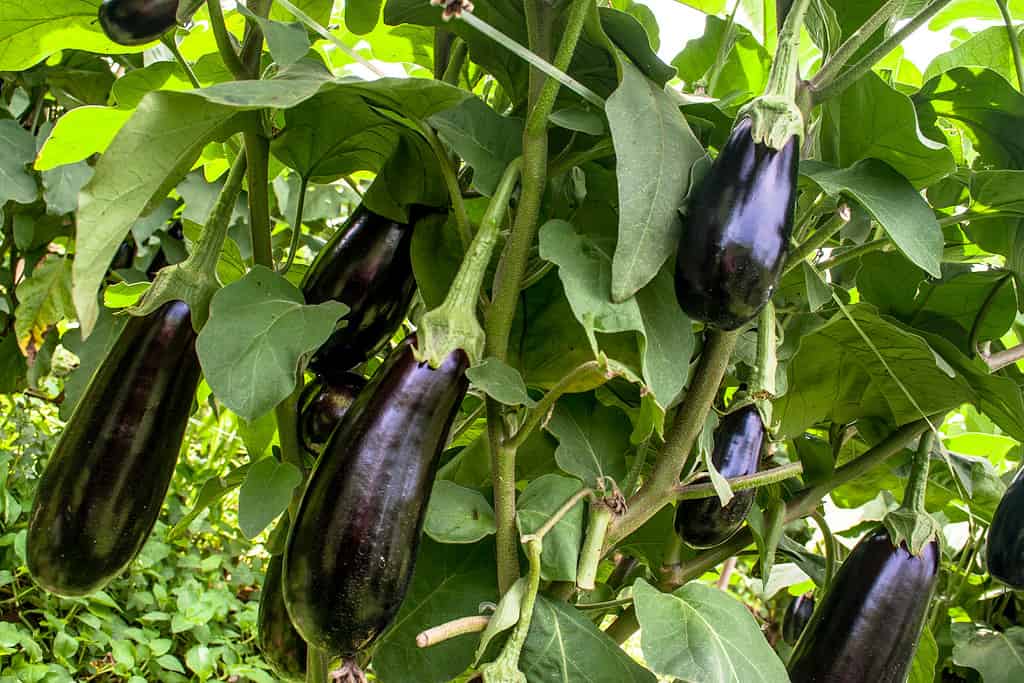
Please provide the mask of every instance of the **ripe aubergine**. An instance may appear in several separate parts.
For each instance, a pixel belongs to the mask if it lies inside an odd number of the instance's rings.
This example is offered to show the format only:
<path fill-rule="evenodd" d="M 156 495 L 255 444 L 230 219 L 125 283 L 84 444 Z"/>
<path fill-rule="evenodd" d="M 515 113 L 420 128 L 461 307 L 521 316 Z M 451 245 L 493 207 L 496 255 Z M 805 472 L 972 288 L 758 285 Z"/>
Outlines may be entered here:
<path fill-rule="evenodd" d="M 1005 492 L 995 512 L 988 534 L 986 555 L 988 571 L 995 578 L 1018 591 L 1024 589 L 1024 478 L 1022 469 Z"/>
<path fill-rule="evenodd" d="M 753 140 L 750 118 L 744 118 L 735 127 L 691 201 L 678 251 L 675 281 L 677 298 L 682 310 L 695 319 L 725 330 L 736 329 L 754 318 L 771 297 L 785 264 L 792 227 L 798 175 L 799 139 L 793 136 L 780 152 Z"/>
<path fill-rule="evenodd" d="M 782 626 L 782 636 L 785 642 L 791 645 L 795 644 L 812 616 L 815 602 L 812 594 L 805 594 L 797 597 L 791 601 L 784 615 Z"/>
<path fill-rule="evenodd" d="M 48 591 L 67 596 L 80 596 L 99 590 L 124 569 L 140 551 L 156 521 L 174 471 L 200 375 L 200 368 L 195 349 L 196 334 L 192 327 L 188 305 L 177 300 L 166 304 L 148 317 L 131 317 L 87 387 L 45 468 L 34 501 L 27 538 L 27 563 L 34 580 Z"/>
<path fill-rule="evenodd" d="M 674 527 L 682 540 L 692 547 L 702 549 L 717 546 L 730 538 L 743 524 L 756 496 L 755 489 L 736 491 L 730 502 L 723 507 L 717 497 L 681 501 L 677 507 Z M 727 478 L 756 474 L 761 459 L 766 454 L 768 443 L 764 426 L 760 414 L 754 405 L 749 405 L 725 416 L 715 432 L 712 462 L 721 475 Z"/>
<path fill-rule="evenodd" d="M 156 40 L 176 25 L 179 0 L 104 0 L 99 9 L 99 22 L 104 32 L 110 40 L 122 45 L 136 45 L 148 43 Z"/>
<path fill-rule="evenodd" d="M 880 526 L 860 541 L 836 574 L 829 591 L 814 613 L 798 642 L 788 666 L 792 683 L 826 682 L 831 683 L 905 683 L 937 579 L 940 555 L 938 544 L 933 540 L 925 546 L 920 556 L 911 555 L 905 545 L 894 546 L 887 530 Z"/>
<path fill-rule="evenodd" d="M 136 247 L 134 241 L 129 238 L 122 242 L 110 264 L 109 270 L 113 271 L 131 268 L 135 259 L 136 251 Z"/>
<path fill-rule="evenodd" d="M 305 277 L 302 286 L 307 304 L 313 305 L 333 300 L 344 304 L 350 308 L 344 319 L 345 326 L 336 331 L 312 358 L 311 367 L 319 374 L 333 375 L 351 369 L 379 351 L 394 334 L 405 317 L 416 287 L 410 256 L 410 247 L 415 221 L 425 213 L 421 207 L 410 208 L 410 224 L 399 223 L 374 213 L 361 205 L 318 254 Z"/>
<path fill-rule="evenodd" d="M 258 644 L 263 657 L 281 680 L 302 683 L 306 677 L 307 645 L 295 629 L 286 610 L 282 587 L 282 555 L 272 556 L 268 566 L 261 592 L 258 622 Z"/>
<path fill-rule="evenodd" d="M 366 383 L 365 378 L 353 373 L 344 373 L 336 378 L 318 377 L 305 388 L 300 399 L 300 415 L 299 419 L 300 439 L 303 446 L 309 453 L 314 455 L 318 453 Z"/>
<path fill-rule="evenodd" d="M 332 434 L 311 475 L 290 530 L 284 561 L 284 595 L 292 621 L 307 643 L 334 656 L 350 657 L 369 646 L 388 626 L 401 605 L 413 571 L 420 534 L 438 462 L 454 418 L 467 389 L 468 356 L 461 350 L 453 351 L 436 370 L 415 359 L 412 339 L 407 339 L 390 354 Z"/>

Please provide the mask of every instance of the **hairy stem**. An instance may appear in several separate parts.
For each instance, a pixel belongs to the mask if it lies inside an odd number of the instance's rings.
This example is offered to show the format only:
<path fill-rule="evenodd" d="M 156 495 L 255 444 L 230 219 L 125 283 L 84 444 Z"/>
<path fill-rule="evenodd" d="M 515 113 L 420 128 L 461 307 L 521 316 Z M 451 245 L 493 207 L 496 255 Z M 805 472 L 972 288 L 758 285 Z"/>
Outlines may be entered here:
<path fill-rule="evenodd" d="M 252 120 L 243 135 L 246 153 L 249 160 L 248 171 L 248 205 L 250 216 L 250 228 L 254 263 L 273 269 L 273 260 L 271 244 L 271 227 L 269 205 L 269 181 L 268 177 L 270 140 L 263 134 L 260 121 L 261 113 L 255 110 L 249 114 Z"/>
<path fill-rule="evenodd" d="M 236 80 L 247 80 L 247 74 L 227 30 L 221 5 L 219 0 L 208 0 L 207 4 L 211 27 L 220 56 L 225 65 Z"/>
<path fill-rule="evenodd" d="M 587 591 L 594 590 L 597 571 L 602 557 L 601 553 L 608 526 L 612 519 L 612 510 L 602 502 L 597 501 L 590 504 L 587 528 L 584 544 L 579 557 L 576 585 L 580 590 Z"/>
<path fill-rule="evenodd" d="M 430 126 L 424 125 L 419 130 L 429 144 L 438 162 L 454 211 L 458 231 L 463 248 L 467 249 L 472 241 L 473 233 L 463 199 L 461 187 L 450 157 L 437 135 Z"/>
<path fill-rule="evenodd" d="M 601 377 L 603 373 L 600 363 L 596 361 L 588 361 L 575 368 L 563 378 L 535 405 L 529 410 L 523 423 L 513 436 L 508 439 L 506 443 L 509 447 L 517 449 L 522 446 L 535 429 L 543 423 L 549 416 L 556 402 L 560 397 L 591 377 Z"/>
<path fill-rule="evenodd" d="M 843 42 L 833 55 L 829 58 L 811 81 L 811 88 L 819 89 L 831 83 L 836 78 L 847 63 L 875 33 L 904 7 L 906 0 L 888 0 L 854 32 Z"/>
<path fill-rule="evenodd" d="M 293 263 L 301 239 L 305 199 L 307 194 L 308 180 L 305 176 L 301 176 L 300 183 L 297 197 L 296 210 L 292 228 L 292 235 L 287 258 L 285 263 L 279 272 L 282 276 L 288 273 Z"/>

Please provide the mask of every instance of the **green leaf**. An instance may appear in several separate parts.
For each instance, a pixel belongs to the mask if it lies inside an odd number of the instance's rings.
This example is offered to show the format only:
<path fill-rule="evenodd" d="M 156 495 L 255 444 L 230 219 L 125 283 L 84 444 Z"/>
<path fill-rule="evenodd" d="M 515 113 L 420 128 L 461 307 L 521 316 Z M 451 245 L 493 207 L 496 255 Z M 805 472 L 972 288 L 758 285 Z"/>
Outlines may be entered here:
<path fill-rule="evenodd" d="M 499 359 L 492 357 L 487 357 L 479 364 L 468 369 L 466 374 L 471 383 L 476 387 L 484 391 L 488 396 L 505 405 L 514 406 L 523 405 L 530 406 L 535 403 L 529 396 L 525 383 L 518 371 Z"/>
<path fill-rule="evenodd" d="M 199 492 L 191 509 L 175 525 L 168 534 L 168 538 L 172 539 L 184 533 L 196 518 L 208 508 L 212 507 L 215 503 L 242 485 L 247 477 L 250 465 L 247 464 L 237 468 L 224 477 L 213 477 L 205 481 Z"/>
<path fill-rule="evenodd" d="M 67 259 L 52 254 L 33 270 L 32 274 L 18 285 L 16 291 L 19 303 L 15 313 L 14 329 L 19 346 L 28 358 L 34 358 L 35 352 L 43 345 L 43 338 L 47 331 L 61 321 L 75 317 L 71 299 L 71 264 Z"/>
<path fill-rule="evenodd" d="M 705 153 L 670 95 L 650 81 L 628 62 L 624 62 L 622 81 L 618 89 L 607 100 L 606 111 L 618 161 L 619 237 L 612 266 L 611 295 L 615 302 L 627 301 L 652 280 L 675 249 L 681 227 L 678 211 L 693 181 L 693 170 L 705 157 Z"/>
<path fill-rule="evenodd" d="M 481 635 L 475 656 L 475 664 L 479 663 L 484 656 L 489 644 L 494 637 L 511 628 L 517 624 L 521 615 L 522 600 L 527 588 L 527 577 L 520 577 L 502 596 L 490 618 L 486 627 Z"/>
<path fill-rule="evenodd" d="M 298 373 L 306 357 L 317 349 L 335 329 L 336 323 L 348 309 L 338 302 L 328 302 L 314 306 L 304 306 L 301 292 L 286 280 L 264 267 L 256 266 L 243 278 L 217 292 L 212 299 L 210 319 L 198 337 L 196 348 L 207 382 L 218 399 L 244 419 L 255 420 L 271 410 L 296 388 Z"/>
<path fill-rule="evenodd" d="M 118 133 L 95 167 L 95 174 L 80 194 L 72 293 L 84 335 L 91 333 L 98 314 L 96 295 L 108 266 L 131 226 L 141 215 L 161 202 L 191 167 L 207 142 L 224 136 L 230 129 L 234 111 L 230 108 L 212 104 L 184 93 L 154 92 L 146 96 L 133 116 Z M 146 149 L 145 163 L 140 163 L 139 149 Z"/>
<path fill-rule="evenodd" d="M 955 664 L 977 670 L 981 675 L 985 683 L 1013 683 L 1024 678 L 1024 628 L 1015 625 L 1003 632 L 998 632 L 969 623 L 953 623 L 952 628 L 953 650 L 953 660 Z"/>
<path fill-rule="evenodd" d="M 785 504 L 781 499 L 772 497 L 764 509 L 757 503 L 751 507 L 748 517 L 748 522 L 755 539 L 761 562 L 761 574 L 763 590 L 767 591 L 774 565 L 776 552 L 784 531 L 785 521 Z"/>
<path fill-rule="evenodd" d="M 496 189 L 507 165 L 522 153 L 523 122 L 519 119 L 500 115 L 476 97 L 469 97 L 454 107 L 430 116 L 429 122 L 437 131 L 439 135 L 473 170 L 473 186 L 486 196 L 491 196 Z"/>
<path fill-rule="evenodd" d="M 296 6 L 299 10 L 303 12 L 325 27 L 329 24 L 331 12 L 333 5 L 333 0 L 293 0 L 292 4 Z M 294 16 L 287 10 L 275 3 L 271 8 L 270 18 L 280 21 L 285 21 L 294 20 Z"/>
<path fill-rule="evenodd" d="M 216 653 L 205 645 L 195 645 L 186 652 L 185 658 L 185 662 L 189 669 L 204 680 L 210 677 L 214 673 L 217 659 Z"/>
<path fill-rule="evenodd" d="M 445 683 L 457 677 L 472 663 L 477 639 L 466 636 L 455 638 L 425 649 L 416 646 L 416 635 L 426 629 L 460 617 L 477 614 L 481 603 L 498 599 L 493 542 L 488 541 L 461 548 L 456 552 L 450 547 L 425 538 L 421 541 L 414 575 L 401 609 L 394 622 L 376 648 L 374 656 L 374 671 L 380 683 L 406 683 L 410 681 L 425 683 Z"/>
<path fill-rule="evenodd" d="M 239 506 L 238 515 L 239 527 L 248 538 L 254 538 L 276 518 L 288 508 L 295 488 L 303 482 L 302 473 L 292 464 L 279 462 L 273 457 L 266 457 L 251 466 L 239 492 Z"/>
<path fill-rule="evenodd" d="M 727 20 L 709 14 L 705 20 L 705 27 L 702 35 L 687 42 L 683 50 L 671 61 L 678 71 L 678 77 L 691 86 L 687 91 L 692 92 L 697 83 L 703 83 L 708 95 L 726 99 L 720 106 L 741 104 L 761 94 L 766 84 L 772 58 L 747 28 L 737 23 L 733 24 L 733 46 L 726 54 L 724 62 L 717 64 L 723 40 L 727 37 Z M 720 70 L 717 79 L 713 82 L 708 81 L 709 74 L 716 64 Z"/>
<path fill-rule="evenodd" d="M 59 118 L 55 127 L 44 143 L 35 162 L 35 169 L 42 171 L 81 161 L 94 154 L 104 152 L 114 139 L 117 133 L 133 115 L 134 110 L 126 110 L 110 107 L 84 106 L 69 110 Z"/>
<path fill-rule="evenodd" d="M 641 645 L 645 659 L 656 673 L 685 680 L 742 683 L 787 683 L 789 679 L 782 662 L 768 644 L 758 625 L 743 604 L 719 589 L 699 583 L 691 583 L 670 594 L 660 592 L 641 578 L 634 585 L 635 605 L 642 631 Z"/>
<path fill-rule="evenodd" d="M 38 195 L 36 180 L 28 169 L 35 156 L 35 141 L 31 133 L 22 128 L 15 120 L 0 120 L 0 206 L 11 200 L 24 204 L 28 204 L 34 201 Z"/>
<path fill-rule="evenodd" d="M 254 21 L 261 27 L 267 42 L 267 46 L 274 60 L 279 66 L 286 67 L 291 66 L 307 55 L 311 46 L 310 40 L 304 25 L 298 22 L 285 23 L 261 17 L 256 15 L 243 5 L 239 4 L 236 9 L 249 20 Z"/>
<path fill-rule="evenodd" d="M 599 490 L 607 488 L 603 478 L 608 477 L 618 483 L 623 483 L 626 476 L 626 456 L 632 449 L 629 439 L 631 428 L 629 420 L 620 410 L 602 405 L 590 393 L 562 397 L 557 403 L 554 411 L 546 425 L 546 429 L 558 439 L 559 444 L 554 457 L 563 471 L 580 479 L 586 486 Z"/>
<path fill-rule="evenodd" d="M 438 480 L 434 483 L 428 506 L 424 532 L 431 538 L 441 543 L 454 544 L 474 543 L 496 531 L 494 512 L 486 498 L 478 491 L 460 486 L 452 481 Z"/>
<path fill-rule="evenodd" d="M 266 452 L 273 441 L 277 431 L 277 424 L 275 415 L 271 412 L 267 413 L 253 421 L 248 421 L 239 417 L 238 432 L 244 443 L 251 462 L 259 460 Z"/>
<path fill-rule="evenodd" d="M 891 87 L 876 74 L 870 73 L 854 83 L 840 95 L 825 105 L 822 126 L 822 160 L 834 166 L 842 168 L 851 166 L 860 161 L 871 158 L 884 162 L 909 181 L 914 188 L 927 186 L 955 171 L 954 158 L 948 148 L 935 140 L 945 140 L 942 135 L 925 136 L 919 127 L 914 105 L 908 97 Z"/>
<path fill-rule="evenodd" d="M 346 27 L 354 34 L 361 35 L 371 32 L 376 26 L 379 19 L 383 0 L 351 0 L 344 5 Z"/>
<path fill-rule="evenodd" d="M 67 661 L 78 651 L 79 645 L 79 641 L 65 631 L 60 630 L 54 638 L 52 651 L 54 655 L 63 660 Z"/>
<path fill-rule="evenodd" d="M 78 208 L 78 192 L 91 178 L 94 170 L 85 161 L 61 166 L 41 173 L 44 189 L 43 198 L 47 205 L 47 212 L 52 215 L 62 215 L 73 212 Z"/>
<path fill-rule="evenodd" d="M 575 581 L 582 534 L 584 504 L 581 499 L 544 537 L 542 559 L 542 579 L 550 581 Z M 519 497 L 516 513 L 517 526 L 521 535 L 533 533 L 538 529 L 565 503 L 583 487 L 579 481 L 555 474 L 548 474 L 531 481 Z"/>
<path fill-rule="evenodd" d="M 655 677 L 631 658 L 608 636 L 598 629 L 584 613 L 564 603 L 551 600 L 539 594 L 535 605 L 530 628 L 518 665 L 529 681 L 586 681 L 590 683 L 655 683 Z"/>
<path fill-rule="evenodd" d="M 651 39 L 657 40 L 657 33 L 648 36 L 648 27 L 658 28 L 656 21 L 645 6 L 631 3 L 627 13 L 611 7 L 598 7 L 602 27 L 613 44 L 625 53 L 636 67 L 655 83 L 662 86 L 675 75 L 675 69 L 661 61 L 656 51 L 657 45 L 652 46 Z M 635 14 L 645 17 L 650 23 L 642 23 Z"/>
<path fill-rule="evenodd" d="M 801 172 L 816 183 L 831 196 L 847 195 L 862 205 L 882 226 L 905 255 L 914 263 L 936 277 L 941 277 L 940 263 L 942 258 L 944 243 L 942 231 L 930 207 L 906 179 L 887 164 L 868 158 L 845 169 L 834 169 L 818 162 L 809 161 L 801 164 Z"/>
<path fill-rule="evenodd" d="M 952 50 L 936 56 L 927 67 L 922 80 L 926 82 L 937 76 L 957 67 L 979 67 L 989 69 L 999 74 L 1012 85 L 1016 85 L 1017 77 L 1008 33 L 1005 26 L 992 26 L 977 33 L 958 45 Z M 1018 42 L 1024 48 L 1024 42 L 1018 33 Z"/>

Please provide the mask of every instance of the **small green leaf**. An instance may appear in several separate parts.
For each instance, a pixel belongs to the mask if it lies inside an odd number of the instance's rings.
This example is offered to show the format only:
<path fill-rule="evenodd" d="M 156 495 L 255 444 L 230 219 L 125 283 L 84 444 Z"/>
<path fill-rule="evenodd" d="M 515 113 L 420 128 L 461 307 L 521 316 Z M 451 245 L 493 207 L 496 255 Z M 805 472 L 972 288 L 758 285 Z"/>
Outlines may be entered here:
<path fill-rule="evenodd" d="M 547 580 L 575 581 L 582 534 L 584 504 L 581 499 L 544 537 L 542 560 L 542 579 Z M 531 534 L 541 527 L 563 504 L 583 487 L 579 481 L 555 474 L 548 474 L 533 480 L 519 497 L 516 514 L 517 526 L 521 535 Z"/>
<path fill-rule="evenodd" d="M 294 490 L 303 480 L 302 473 L 292 464 L 278 462 L 274 457 L 266 457 L 251 466 L 239 493 L 239 526 L 248 538 L 253 538 L 257 535 L 279 515 L 286 510 L 291 500 Z"/>
<path fill-rule="evenodd" d="M 597 402 L 591 394 L 566 396 L 559 400 L 545 428 L 558 439 L 559 443 L 555 456 L 560 469 L 580 479 L 586 486 L 597 489 L 605 489 L 607 483 L 603 479 L 607 477 L 619 483 L 624 481 L 626 474 L 626 456 L 632 449 L 629 439 L 631 428 L 628 418 L 618 409 L 605 406 Z"/>
<path fill-rule="evenodd" d="M 514 406 L 523 405 L 530 406 L 535 403 L 529 396 L 525 383 L 518 371 L 499 359 L 489 356 L 477 365 L 468 369 L 466 374 L 471 383 L 476 387 L 484 391 L 488 396 L 505 405 Z"/>
<path fill-rule="evenodd" d="M 480 642 L 476 650 L 475 661 L 478 664 L 483 657 L 491 640 L 496 636 L 516 625 L 520 618 L 523 597 L 527 588 L 527 577 L 520 577 L 502 597 L 491 616 L 485 629 L 481 635 Z"/>
<path fill-rule="evenodd" d="M 15 323 L 14 327 L 18 344 L 24 353 L 31 358 L 42 345 L 45 333 L 60 321 L 74 318 L 74 310 L 71 300 L 71 264 L 69 260 L 55 255 L 49 255 L 41 264 L 37 266 L 30 276 L 19 284 L 16 291 L 19 303 L 15 313 Z"/>
<path fill-rule="evenodd" d="M 937 643 L 930 628 L 925 627 L 920 636 L 907 683 L 933 683 L 935 678 L 939 652 Z"/>
<path fill-rule="evenodd" d="M 424 531 L 428 536 L 441 543 L 473 543 L 495 532 L 495 520 L 493 508 L 479 491 L 466 488 L 447 480 L 436 480 L 429 501 Z"/>
<path fill-rule="evenodd" d="M 473 186 L 486 196 L 493 194 L 507 165 L 521 154 L 523 125 L 522 120 L 501 115 L 475 97 L 470 97 L 456 106 L 433 115 L 428 122 L 437 129 L 439 135 L 474 171 Z"/>
<path fill-rule="evenodd" d="M 151 283 L 147 281 L 133 283 L 121 282 L 108 286 L 104 291 L 103 295 L 105 307 L 111 309 L 121 309 L 128 308 L 135 305 L 144 295 L 148 290 Z"/>
<path fill-rule="evenodd" d="M 285 23 L 264 18 L 256 15 L 243 5 L 239 4 L 236 9 L 250 20 L 257 22 L 262 29 L 267 42 L 267 46 L 275 62 L 282 67 L 291 66 L 307 55 L 311 46 L 308 34 L 304 26 L 300 22 Z"/>

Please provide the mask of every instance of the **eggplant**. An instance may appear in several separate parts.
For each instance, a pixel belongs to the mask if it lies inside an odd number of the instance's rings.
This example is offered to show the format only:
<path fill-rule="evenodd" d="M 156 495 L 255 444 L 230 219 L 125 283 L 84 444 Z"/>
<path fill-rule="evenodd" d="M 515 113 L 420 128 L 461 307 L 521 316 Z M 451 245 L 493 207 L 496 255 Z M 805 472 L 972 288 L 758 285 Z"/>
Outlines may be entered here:
<path fill-rule="evenodd" d="M 147 317 L 131 317 L 90 382 L 43 471 L 31 513 L 27 539 L 27 565 L 35 581 L 46 590 L 63 596 L 82 596 L 100 589 L 129 565 L 142 548 L 157 519 L 176 465 L 200 375 L 200 367 L 195 350 L 196 337 L 187 304 L 174 300 Z"/>
<path fill-rule="evenodd" d="M 784 615 L 782 626 L 782 636 L 784 641 L 790 645 L 794 645 L 807 625 L 813 613 L 815 603 L 813 594 L 806 594 L 797 597 L 791 601 Z"/>
<path fill-rule="evenodd" d="M 305 449 L 314 456 L 318 453 L 366 383 L 363 377 L 354 373 L 344 373 L 336 378 L 319 377 L 307 385 L 300 399 L 300 441 Z"/>
<path fill-rule="evenodd" d="M 452 351 L 436 369 L 415 360 L 413 339 L 407 338 L 390 354 L 335 429 L 314 468 L 291 526 L 284 558 L 284 598 L 294 625 L 307 643 L 334 656 L 351 657 L 369 646 L 389 625 L 399 609 L 412 575 L 419 539 L 439 458 L 469 383 L 464 375 L 470 361 L 462 350 Z"/>
<path fill-rule="evenodd" d="M 420 206 L 410 208 L 410 223 L 400 223 L 379 215 L 360 205 L 345 224 L 321 250 L 307 272 L 301 288 L 309 305 L 338 300 L 350 308 L 344 319 L 345 325 L 334 333 L 313 357 L 310 366 L 319 374 L 335 374 L 351 369 L 379 351 L 392 337 L 404 319 L 416 288 L 410 256 L 410 247 L 415 220 L 425 212 Z"/>
<path fill-rule="evenodd" d="M 179 0 L 104 0 L 99 9 L 99 23 L 109 39 L 118 44 L 129 46 L 144 44 L 157 40 L 176 25 Z"/>
<path fill-rule="evenodd" d="M 780 151 L 753 140 L 750 118 L 744 118 L 735 127 L 691 201 L 678 250 L 675 274 L 675 289 L 679 306 L 692 318 L 724 330 L 736 329 L 753 319 L 770 299 L 785 264 L 792 227 L 798 176 L 799 140 L 793 136 Z"/>
<path fill-rule="evenodd" d="M 746 518 L 755 499 L 756 491 L 751 489 L 735 492 L 729 503 L 723 506 L 717 497 L 681 501 L 677 507 L 675 521 L 675 529 L 684 542 L 694 548 L 703 549 L 714 547 L 726 541 L 739 530 Z M 749 405 L 725 416 L 715 432 L 712 462 L 721 475 L 727 478 L 756 474 L 761 459 L 767 454 L 768 440 L 760 414 L 754 405 Z"/>
<path fill-rule="evenodd" d="M 283 681 L 302 683 L 306 677 L 307 645 L 295 629 L 287 612 L 282 589 L 282 554 L 271 557 L 265 576 L 261 591 L 258 621 L 258 644 L 264 660 L 270 665 L 276 675 Z"/>
<path fill-rule="evenodd" d="M 827 594 L 812 616 L 797 644 L 789 663 L 789 673 L 793 683 L 827 682 L 832 683 L 905 683 L 937 579 L 940 556 L 938 544 L 933 540 L 926 544 L 920 556 L 913 556 L 904 544 L 894 547 L 887 529 L 879 526 L 858 543 L 837 573 Z"/>
<path fill-rule="evenodd" d="M 986 556 L 988 571 L 996 579 L 1016 590 L 1024 590 L 1024 478 L 1022 469 L 1008 488 L 999 503 L 988 532 Z"/>
<path fill-rule="evenodd" d="M 126 239 L 119 247 L 110 265 L 109 270 L 113 271 L 131 268 L 134 262 L 136 251 L 135 242 L 131 239 Z"/>

